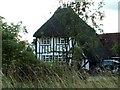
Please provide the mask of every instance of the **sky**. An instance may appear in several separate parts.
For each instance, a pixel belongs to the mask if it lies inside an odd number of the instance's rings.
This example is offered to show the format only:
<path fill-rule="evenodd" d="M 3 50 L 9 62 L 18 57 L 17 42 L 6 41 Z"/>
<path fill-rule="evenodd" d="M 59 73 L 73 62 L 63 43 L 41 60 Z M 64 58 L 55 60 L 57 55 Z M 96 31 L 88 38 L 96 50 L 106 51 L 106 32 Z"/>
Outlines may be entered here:
<path fill-rule="evenodd" d="M 24 35 L 23 34 L 23 39 L 25 39 L 29 41 L 30 42 L 32 42 L 33 38 L 33 36 L 34 32 L 38 29 L 53 15 L 55 11 L 59 7 L 60 3 L 58 1 L 60 0 L 0 0 L 0 16 L 3 16 L 7 22 L 12 22 L 16 23 L 20 21 L 22 21 L 24 26 L 26 26 L 27 30 L 28 30 L 28 34 Z M 104 27 L 100 27 L 104 30 L 104 33 L 111 33 L 118 32 L 118 4 L 119 0 L 104 0 L 105 4 L 103 8 L 102 9 L 105 13 L 105 17 L 102 22 L 103 22 Z M 94 0 L 95 2 L 96 3 L 97 3 L 102 0 Z M 69 0 L 62 0 L 67 2 Z"/>

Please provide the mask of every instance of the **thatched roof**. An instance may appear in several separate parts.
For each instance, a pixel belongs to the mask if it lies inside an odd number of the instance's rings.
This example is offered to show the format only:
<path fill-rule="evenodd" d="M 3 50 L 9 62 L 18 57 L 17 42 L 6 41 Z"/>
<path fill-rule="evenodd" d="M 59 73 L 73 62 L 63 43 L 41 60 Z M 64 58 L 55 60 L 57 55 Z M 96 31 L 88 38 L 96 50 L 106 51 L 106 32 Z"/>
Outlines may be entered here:
<path fill-rule="evenodd" d="M 55 11 L 55 12 L 53 16 L 45 23 L 35 32 L 33 36 L 36 37 L 41 37 L 42 35 L 47 36 L 63 37 L 64 37 L 68 34 L 66 30 L 65 32 L 65 27 L 71 22 L 73 22 L 68 20 L 72 14 L 75 15 L 75 18 L 78 19 L 78 23 L 81 23 L 81 26 L 79 27 L 79 31 L 80 29 L 83 33 L 84 31 L 82 30 L 85 30 L 86 29 L 91 31 L 91 28 L 92 29 L 93 29 L 92 32 L 93 31 L 95 30 L 92 28 L 87 24 L 84 22 L 86 21 L 84 21 L 80 18 L 78 16 L 71 8 L 61 8 L 63 9 L 59 8 Z M 67 20 L 62 20 L 65 21 L 61 23 L 61 19 L 64 19 L 64 17 L 67 17 L 65 19 Z"/>
<path fill-rule="evenodd" d="M 75 19 L 76 20 L 77 20 L 76 24 L 74 25 L 79 24 L 78 28 L 77 26 L 78 32 L 74 31 L 76 32 L 73 31 L 72 33 L 76 33 L 75 34 L 79 32 L 82 37 L 83 35 L 83 39 L 80 40 L 80 43 L 81 45 L 85 43 L 86 42 L 90 43 L 94 41 L 95 38 L 98 43 L 98 46 L 92 50 L 83 50 L 85 54 L 87 57 L 88 58 L 91 60 L 96 60 L 102 58 L 100 59 L 107 57 L 108 55 L 108 53 L 102 45 L 99 39 L 99 37 L 96 33 L 94 29 L 90 27 L 87 23 L 80 18 L 79 17 L 71 8 L 62 8 L 64 9 L 58 8 L 57 10 L 51 18 L 43 25 L 35 32 L 33 36 L 36 37 L 41 37 L 42 35 L 46 36 L 61 37 L 67 37 L 69 32 L 69 29 L 66 30 L 67 25 L 68 26 L 70 26 L 75 23 L 71 23 L 75 21 L 72 21 L 72 19 L 70 19 L 71 17 Z M 71 16 L 73 15 L 74 17 Z"/>
<path fill-rule="evenodd" d="M 62 36 L 66 36 L 65 32 L 64 31 L 64 27 L 62 27 L 59 21 L 61 21 L 58 19 L 60 19 L 58 15 L 56 14 L 59 13 L 61 13 L 61 9 L 60 12 L 57 12 L 60 10 L 58 9 L 50 19 L 45 23 L 35 32 L 33 36 L 36 37 L 41 37 L 42 35 L 47 36 L 56 36 L 57 37 Z"/>

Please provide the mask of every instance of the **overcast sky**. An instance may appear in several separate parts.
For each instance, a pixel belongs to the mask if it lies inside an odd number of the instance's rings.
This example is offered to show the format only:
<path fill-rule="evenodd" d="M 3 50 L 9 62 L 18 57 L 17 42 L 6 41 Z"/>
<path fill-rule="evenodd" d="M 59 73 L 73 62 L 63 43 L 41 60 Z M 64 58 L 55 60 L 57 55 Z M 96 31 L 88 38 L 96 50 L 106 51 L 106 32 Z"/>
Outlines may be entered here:
<path fill-rule="evenodd" d="M 16 22 L 22 21 L 24 26 L 26 26 L 29 34 L 25 36 L 24 35 L 24 39 L 28 39 L 30 43 L 32 41 L 32 37 L 35 31 L 43 25 L 53 14 L 58 7 L 59 5 L 58 0 L 0 0 L 0 16 L 6 17 L 5 18 L 7 22 L 13 22 L 18 23 Z M 104 29 L 104 33 L 107 33 L 118 32 L 118 4 L 119 0 L 104 0 L 105 4 L 105 7 L 104 5 L 103 9 L 105 12 L 105 17 L 103 21 L 104 26 L 102 28 Z M 102 1 L 100 0 L 94 0 L 97 2 Z M 64 0 L 66 1 L 68 0 Z"/>

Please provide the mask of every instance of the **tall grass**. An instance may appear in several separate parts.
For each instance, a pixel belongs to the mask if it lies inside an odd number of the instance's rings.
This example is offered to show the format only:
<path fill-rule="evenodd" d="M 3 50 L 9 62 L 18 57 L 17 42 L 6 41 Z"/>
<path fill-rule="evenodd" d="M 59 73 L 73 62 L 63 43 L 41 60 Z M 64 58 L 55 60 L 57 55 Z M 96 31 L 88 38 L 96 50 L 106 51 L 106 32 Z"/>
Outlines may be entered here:
<path fill-rule="evenodd" d="M 49 62 L 43 63 L 45 62 L 40 62 L 40 64 L 36 66 L 34 65 L 28 66 L 27 65 L 25 69 L 19 67 L 18 69 L 16 66 L 11 66 L 11 68 L 9 68 L 8 75 L 3 74 L 3 80 L 2 78 L 3 84 L 3 88 L 118 88 L 119 80 L 117 75 L 113 75 L 108 72 L 107 74 L 100 74 L 94 75 L 96 74 L 91 75 L 85 72 L 81 71 L 79 71 L 75 68 L 70 68 L 63 63 L 57 62 L 51 63 L 53 62 Z"/>

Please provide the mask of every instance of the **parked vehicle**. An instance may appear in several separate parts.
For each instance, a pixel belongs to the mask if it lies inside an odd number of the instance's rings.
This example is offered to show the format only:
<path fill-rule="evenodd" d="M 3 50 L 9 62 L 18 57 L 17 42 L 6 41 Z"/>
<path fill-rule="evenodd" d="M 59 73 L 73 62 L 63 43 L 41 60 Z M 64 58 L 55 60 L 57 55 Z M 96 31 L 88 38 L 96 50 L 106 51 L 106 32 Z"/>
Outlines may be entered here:
<path fill-rule="evenodd" d="M 120 61 L 115 59 L 111 59 L 113 58 L 109 59 L 106 59 L 101 61 L 98 65 L 99 66 L 101 70 L 105 70 L 110 71 L 113 73 L 118 73 L 120 70 Z"/>

